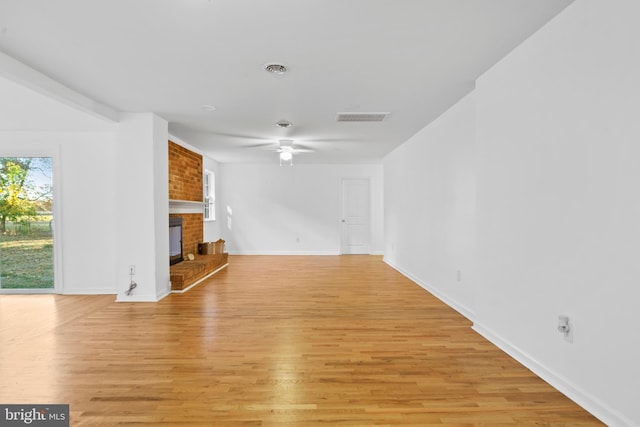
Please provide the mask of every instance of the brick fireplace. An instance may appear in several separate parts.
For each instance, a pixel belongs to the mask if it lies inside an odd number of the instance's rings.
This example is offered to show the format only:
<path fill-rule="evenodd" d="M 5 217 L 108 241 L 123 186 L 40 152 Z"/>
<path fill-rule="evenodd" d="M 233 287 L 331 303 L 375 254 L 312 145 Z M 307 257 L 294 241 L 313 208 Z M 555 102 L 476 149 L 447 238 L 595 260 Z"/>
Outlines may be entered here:
<path fill-rule="evenodd" d="M 202 180 L 203 174 L 203 161 L 202 156 L 187 149 L 169 140 L 168 153 L 169 151 L 169 199 L 173 200 L 199 202 L 203 202 L 203 184 Z"/>
<path fill-rule="evenodd" d="M 169 140 L 168 144 L 169 162 L 169 196 L 170 202 L 198 202 L 203 203 L 203 185 L 202 181 L 203 171 L 203 161 L 202 156 L 187 149 Z M 203 240 L 203 213 L 173 213 L 168 216 L 182 218 L 183 255 L 192 254 L 197 254 L 198 243 Z M 199 210 L 202 205 L 193 204 Z"/>
<path fill-rule="evenodd" d="M 187 149 L 169 140 L 168 144 L 169 160 L 169 188 L 170 218 L 182 218 L 182 250 L 185 261 L 170 265 L 170 278 L 173 292 L 183 292 L 226 266 L 228 262 L 228 254 L 224 253 L 198 255 L 198 243 L 203 241 L 204 232 L 203 177 L 203 161 L 202 156 Z M 189 260 L 188 254 L 194 254 L 193 260 Z"/>
<path fill-rule="evenodd" d="M 197 254 L 198 245 L 203 239 L 203 214 L 170 214 L 169 217 L 177 217 L 182 218 L 182 237 L 183 241 L 182 248 L 184 256 L 188 254 Z"/>

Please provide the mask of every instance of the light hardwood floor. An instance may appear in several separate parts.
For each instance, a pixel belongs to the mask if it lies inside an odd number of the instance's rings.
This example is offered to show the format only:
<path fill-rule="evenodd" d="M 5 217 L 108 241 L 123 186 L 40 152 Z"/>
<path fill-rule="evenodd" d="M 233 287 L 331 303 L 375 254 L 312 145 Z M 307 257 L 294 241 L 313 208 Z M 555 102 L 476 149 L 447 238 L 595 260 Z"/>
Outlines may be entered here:
<path fill-rule="evenodd" d="M 603 424 L 470 329 L 470 322 L 382 262 L 378 256 L 280 256 L 232 256 L 227 268 L 184 294 L 173 294 L 158 303 L 116 303 L 113 296 L 0 296 L 0 403 L 70 403 L 72 426 L 146 425 L 153 426 L 386 426 L 464 426 L 479 425 L 594 426 Z"/>

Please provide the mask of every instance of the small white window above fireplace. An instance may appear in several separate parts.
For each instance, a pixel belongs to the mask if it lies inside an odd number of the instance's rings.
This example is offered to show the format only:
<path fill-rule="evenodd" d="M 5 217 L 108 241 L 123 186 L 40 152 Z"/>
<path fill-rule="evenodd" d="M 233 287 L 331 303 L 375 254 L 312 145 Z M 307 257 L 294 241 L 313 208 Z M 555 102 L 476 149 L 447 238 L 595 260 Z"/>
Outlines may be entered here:
<path fill-rule="evenodd" d="M 215 173 L 205 169 L 203 179 L 203 189 L 204 211 L 204 221 L 213 221 L 216 219 L 215 210 Z"/>

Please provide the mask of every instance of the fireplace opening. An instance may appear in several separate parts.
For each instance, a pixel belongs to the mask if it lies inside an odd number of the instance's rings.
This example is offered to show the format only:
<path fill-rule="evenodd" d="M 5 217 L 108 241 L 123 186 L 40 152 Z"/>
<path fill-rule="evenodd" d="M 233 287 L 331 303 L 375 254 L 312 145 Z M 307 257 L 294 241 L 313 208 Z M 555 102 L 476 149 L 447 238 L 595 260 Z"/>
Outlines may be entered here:
<path fill-rule="evenodd" d="M 169 217 L 169 238 L 170 260 L 170 265 L 173 265 L 183 261 L 182 240 L 182 218 L 178 217 Z"/>

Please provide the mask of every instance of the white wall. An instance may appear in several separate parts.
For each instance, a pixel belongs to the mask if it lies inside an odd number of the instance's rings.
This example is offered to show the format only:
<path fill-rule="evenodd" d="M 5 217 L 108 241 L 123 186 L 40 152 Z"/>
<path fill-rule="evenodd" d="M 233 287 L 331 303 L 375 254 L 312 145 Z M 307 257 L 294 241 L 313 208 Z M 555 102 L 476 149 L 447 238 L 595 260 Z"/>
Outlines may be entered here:
<path fill-rule="evenodd" d="M 258 164 L 221 164 L 220 168 L 222 173 L 218 180 L 220 195 L 218 199 L 218 212 L 222 235 L 226 242 L 227 250 L 231 253 L 254 254 L 338 254 L 340 250 L 340 190 L 341 179 L 367 177 L 371 179 L 372 193 L 372 247 L 374 253 L 382 253 L 382 165 L 303 165 L 285 166 Z"/>
<path fill-rule="evenodd" d="M 386 157 L 384 163 L 384 175 L 385 261 L 442 299 L 468 317 L 472 318 L 474 310 L 472 280 L 473 274 L 475 211 L 474 151 L 475 141 L 475 94 L 470 94 L 421 131 Z"/>
<path fill-rule="evenodd" d="M 478 330 L 503 343 L 542 375 L 612 425 L 640 425 L 640 363 L 640 324 L 636 315 L 640 294 L 640 261 L 640 166 L 640 123 L 638 119 L 640 60 L 640 3 L 635 0 L 579 0 L 483 76 L 477 83 L 478 121 L 478 270 L 476 308 Z M 569 315 L 575 328 L 573 345 L 565 342 L 556 329 L 557 315 Z"/>
<path fill-rule="evenodd" d="M 385 259 L 456 307 L 469 308 L 475 329 L 611 426 L 640 426 L 640 363 L 640 324 L 636 316 L 639 298 L 640 254 L 640 143 L 640 123 L 638 119 L 640 60 L 640 3 L 635 0 L 578 0 L 479 79 L 474 92 L 385 159 Z M 469 231 L 470 221 L 475 223 L 475 253 L 469 276 L 463 266 L 462 287 L 457 287 L 451 276 L 469 253 L 469 241 L 461 235 Z M 558 315 L 570 315 L 573 329 L 573 344 L 556 331 Z M 473 102 L 476 106 L 475 165 L 469 164 Z M 471 170 L 475 175 L 475 187 L 466 180 Z M 475 190 L 476 210 L 468 204 Z"/>
<path fill-rule="evenodd" d="M 118 301 L 156 301 L 170 293 L 168 256 L 169 252 L 168 233 L 168 143 L 167 122 L 151 113 L 122 114 L 117 131 L 117 172 L 115 177 L 117 193 L 115 206 L 117 222 L 116 237 L 117 253 L 115 266 L 118 296 Z M 132 264 L 136 266 L 135 280 L 137 287 L 130 296 L 125 294 L 129 283 L 129 268 Z"/>
<path fill-rule="evenodd" d="M 56 231 L 60 241 L 56 243 L 56 290 L 64 294 L 119 294 L 118 299 L 128 301 L 157 301 L 169 292 L 168 237 L 168 184 L 167 122 L 152 114 L 126 114 L 113 132 L 0 132 L 0 155 L 49 155 L 54 157 L 54 186 Z M 139 284 L 131 297 L 123 295 L 129 284 L 128 265 L 137 265 L 134 280 Z M 37 120 L 32 127 L 37 128 Z"/>
<path fill-rule="evenodd" d="M 168 196 L 169 192 L 168 173 L 168 122 L 157 115 L 153 115 L 151 128 L 153 133 L 152 138 L 153 156 L 152 189 L 141 189 L 154 192 L 153 206 L 154 222 L 155 226 L 154 239 L 149 250 L 155 250 L 155 295 L 157 300 L 167 295 L 170 291 L 170 269 L 168 259 L 170 251 L 169 244 L 169 211 Z"/>
<path fill-rule="evenodd" d="M 55 244 L 61 247 L 60 274 L 56 279 L 62 281 L 60 292 L 67 294 L 111 294 L 116 292 L 115 287 L 116 221 L 116 189 L 115 185 L 116 165 L 116 146 L 114 134 L 110 132 L 99 133 L 57 132 L 0 132 L 0 155 L 54 155 L 55 170 L 54 181 L 54 195 L 58 216 L 55 220 L 61 241 Z"/>

